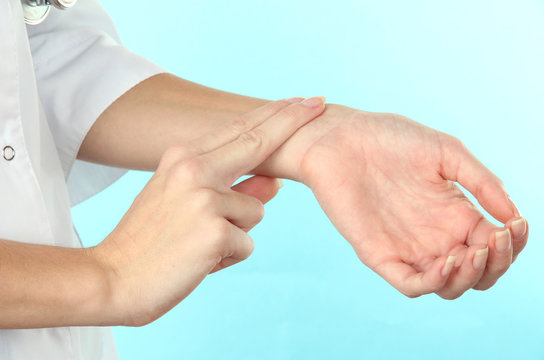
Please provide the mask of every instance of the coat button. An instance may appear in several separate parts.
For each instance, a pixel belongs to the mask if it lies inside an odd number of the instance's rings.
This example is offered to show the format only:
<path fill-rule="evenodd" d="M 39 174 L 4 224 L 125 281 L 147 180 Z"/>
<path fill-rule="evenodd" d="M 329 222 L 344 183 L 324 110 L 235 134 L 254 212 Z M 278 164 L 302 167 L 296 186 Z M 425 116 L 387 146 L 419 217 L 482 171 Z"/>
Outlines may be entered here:
<path fill-rule="evenodd" d="M 3 156 L 6 161 L 11 161 L 15 156 L 15 151 L 12 147 L 8 145 L 3 148 L 2 153 Z"/>

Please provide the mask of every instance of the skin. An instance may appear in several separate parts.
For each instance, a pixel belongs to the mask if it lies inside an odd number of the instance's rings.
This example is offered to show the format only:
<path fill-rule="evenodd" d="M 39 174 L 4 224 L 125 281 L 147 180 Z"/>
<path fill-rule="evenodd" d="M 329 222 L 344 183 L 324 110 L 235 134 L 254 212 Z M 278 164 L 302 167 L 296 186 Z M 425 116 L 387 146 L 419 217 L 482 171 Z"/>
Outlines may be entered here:
<path fill-rule="evenodd" d="M 411 297 L 433 292 L 447 299 L 454 299 L 470 288 L 485 290 L 492 286 L 506 270 L 526 243 L 528 234 L 527 226 L 524 220 L 514 228 L 511 222 L 522 219 L 518 211 L 509 198 L 500 180 L 473 156 L 460 141 L 446 134 L 438 132 L 399 115 L 367 113 L 355 111 L 330 129 L 307 149 L 301 162 L 302 181 L 309 185 L 332 222 L 350 243 L 361 260 L 401 292 Z M 495 227 L 466 197 L 455 182 L 459 183 L 472 193 L 490 214 L 506 226 Z M 442 272 L 448 256 L 455 256 L 454 266 L 449 277 Z M 505 235 L 506 249 L 498 252 L 496 235 Z"/>
<path fill-rule="evenodd" d="M 272 177 L 290 178 L 308 185 L 335 226 L 350 243 L 361 260 L 402 293 L 411 297 L 433 292 L 447 299 L 457 298 L 470 288 L 483 290 L 491 286 L 505 273 L 527 242 L 528 225 L 508 196 L 501 182 L 456 139 L 399 115 L 370 113 L 333 104 L 323 105 L 322 99 L 313 98 L 313 106 L 304 105 L 301 98 L 273 103 L 210 89 L 167 74 L 148 78 L 115 101 L 96 121 L 80 148 L 78 158 L 110 165 L 157 171 L 115 229 L 99 246 L 86 249 L 70 249 L 0 240 L 0 328 L 25 328 L 82 325 L 116 325 L 141 326 L 155 320 L 181 301 L 209 274 L 241 261 L 250 255 L 254 243 L 246 232 L 264 216 L 262 204 L 277 192 L 278 184 Z M 461 192 L 457 183 L 469 190 L 489 214 L 504 224 L 501 228 L 492 225 Z M 232 188 L 232 183 L 243 174 L 258 175 Z"/>
<path fill-rule="evenodd" d="M 162 157 L 158 169 L 113 232 L 96 247 L 78 249 L 19 243 L 14 241 L 0 240 L 0 277 L 2 281 L 0 289 L 0 329 L 15 329 L 65 326 L 144 325 L 159 317 L 182 300 L 210 273 L 232 265 L 248 257 L 253 249 L 253 242 L 247 233 L 264 215 L 263 203 L 271 199 L 277 192 L 280 184 L 275 179 L 263 176 L 255 176 L 234 186 L 233 182 L 265 159 L 298 128 L 322 112 L 324 108 L 322 98 L 314 98 L 302 103 L 300 98 L 271 103 L 241 117 L 253 126 L 246 131 L 233 132 L 231 127 L 226 125 L 196 140 L 197 148 L 188 144 L 171 147 Z"/>
<path fill-rule="evenodd" d="M 6 240 L 0 240 L 0 276 L 2 286 L 0 290 L 0 329 L 18 329 L 89 325 L 93 326 L 131 324 L 124 312 L 112 305 L 123 306 L 114 300 L 118 293 L 113 291 L 110 272 L 111 268 L 98 261 L 94 253 L 94 248 L 77 249 L 43 245 L 29 244 Z M 266 203 L 277 194 L 280 185 L 276 179 L 263 176 L 254 176 L 232 187 L 232 190 L 252 196 L 262 203 Z"/>
<path fill-rule="evenodd" d="M 472 155 L 459 140 L 396 114 L 371 113 L 328 103 L 323 114 L 300 129 L 260 165 L 250 171 L 254 174 L 293 179 L 307 184 L 336 228 L 350 243 L 361 260 L 402 293 L 411 297 L 433 292 L 446 299 L 457 298 L 470 288 L 484 290 L 490 287 L 503 275 L 525 245 L 528 238 L 528 225 L 508 196 L 501 181 Z M 192 137 L 208 133 L 219 126 L 230 123 L 233 129 L 243 129 L 252 126 L 240 120 L 239 115 L 267 102 L 215 90 L 164 73 L 146 80 L 124 95 L 104 112 L 90 131 L 80 150 L 80 157 L 89 161 L 146 170 L 155 170 L 162 154 L 170 145 L 192 143 Z M 505 226 L 499 227 L 492 225 L 463 194 L 456 183 L 470 191 L 487 211 Z M 501 233 L 506 250 L 498 251 L 496 233 Z M 144 150 L 138 143 L 147 143 Z"/>
<path fill-rule="evenodd" d="M 109 270 L 111 287 L 114 291 L 114 303 L 126 325 L 144 325 L 158 318 L 180 302 L 210 273 L 232 265 L 247 258 L 253 250 L 254 244 L 247 232 L 264 217 L 264 205 L 254 197 L 230 189 L 234 181 L 261 163 L 298 128 L 321 113 L 325 107 L 321 98 L 312 98 L 302 102 L 281 101 L 270 103 L 246 115 L 245 119 L 254 126 L 247 131 L 233 133 L 228 125 L 198 139 L 199 149 L 189 146 L 175 146 L 165 152 L 155 173 L 116 228 L 102 243 L 92 249 L 92 254 Z"/>

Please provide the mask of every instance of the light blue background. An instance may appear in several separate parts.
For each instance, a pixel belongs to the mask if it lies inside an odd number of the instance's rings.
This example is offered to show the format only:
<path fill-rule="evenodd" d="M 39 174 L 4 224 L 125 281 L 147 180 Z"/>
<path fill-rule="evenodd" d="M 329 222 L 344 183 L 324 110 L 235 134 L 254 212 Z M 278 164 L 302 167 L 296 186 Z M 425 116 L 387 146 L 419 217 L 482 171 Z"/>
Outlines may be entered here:
<path fill-rule="evenodd" d="M 208 278 L 184 302 L 154 324 L 141 328 L 115 328 L 121 359 L 544 359 L 544 307 L 542 213 L 544 70 L 544 1 L 372 1 L 364 0 L 308 1 L 197 1 L 163 2 L 103 0 L 104 7 L 110 12 L 126 45 L 180 76 L 216 88 L 271 99 L 292 96 L 326 95 L 329 101 L 367 110 L 401 113 L 430 126 L 458 136 L 489 167 L 503 179 L 511 195 L 532 226 L 529 244 L 509 272 L 489 292 L 471 291 L 456 301 L 445 301 L 433 295 L 408 300 L 363 265 L 323 214 L 308 188 L 290 181 L 267 207 L 266 219 L 251 233 L 256 243 L 255 253 L 245 262 Z M 87 246 L 99 242 L 111 231 L 150 175 L 132 172 L 102 194 L 73 209 L 76 224 Z"/>

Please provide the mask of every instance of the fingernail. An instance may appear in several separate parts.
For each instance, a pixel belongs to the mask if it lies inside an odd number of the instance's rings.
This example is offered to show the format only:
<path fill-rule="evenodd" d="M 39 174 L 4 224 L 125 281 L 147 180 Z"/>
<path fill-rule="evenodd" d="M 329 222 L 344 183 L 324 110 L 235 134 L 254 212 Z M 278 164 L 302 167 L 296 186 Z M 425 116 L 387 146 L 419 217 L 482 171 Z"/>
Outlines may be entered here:
<path fill-rule="evenodd" d="M 318 107 L 325 103 L 326 99 L 324 96 L 317 96 L 315 97 L 307 98 L 301 102 L 303 104 L 308 107 L 315 108 L 313 107 Z"/>
<path fill-rule="evenodd" d="M 443 277 L 444 277 L 448 276 L 451 272 L 454 266 L 455 260 L 456 260 L 456 256 L 449 256 L 446 261 L 441 273 Z"/>
<path fill-rule="evenodd" d="M 290 103 L 298 103 L 302 102 L 305 98 L 301 97 L 291 97 L 293 98 L 286 99 L 284 100 Z"/>
<path fill-rule="evenodd" d="M 518 239 L 522 237 L 525 234 L 526 230 L 526 219 L 522 218 L 512 222 L 511 225 L 512 231 L 514 238 Z"/>
<path fill-rule="evenodd" d="M 465 254 L 461 254 L 461 256 L 456 255 L 456 260 L 454 264 L 454 268 L 457 268 L 461 266 L 464 260 Z"/>
<path fill-rule="evenodd" d="M 505 254 L 510 250 L 511 244 L 511 235 L 509 229 L 506 229 L 506 230 L 498 232 L 495 235 L 496 239 L 495 242 L 495 246 L 498 252 L 504 254 Z"/>
<path fill-rule="evenodd" d="M 282 179 L 280 178 L 275 179 L 277 180 L 278 185 L 278 189 L 282 188 L 284 185 L 284 183 Z"/>
<path fill-rule="evenodd" d="M 488 255 L 489 249 L 486 247 L 485 249 L 481 249 L 476 251 L 473 259 L 473 266 L 475 270 L 481 270 L 485 267 Z"/>

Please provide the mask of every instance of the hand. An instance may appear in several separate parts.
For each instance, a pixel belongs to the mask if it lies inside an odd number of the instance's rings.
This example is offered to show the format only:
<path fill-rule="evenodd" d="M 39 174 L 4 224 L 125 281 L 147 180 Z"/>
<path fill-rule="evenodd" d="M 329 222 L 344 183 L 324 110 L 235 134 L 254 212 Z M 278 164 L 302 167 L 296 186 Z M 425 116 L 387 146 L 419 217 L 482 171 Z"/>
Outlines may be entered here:
<path fill-rule="evenodd" d="M 500 180 L 473 156 L 456 138 L 431 129 L 399 115 L 368 113 L 333 105 L 319 118 L 299 130 L 269 161 L 277 164 L 287 162 L 280 157 L 290 153 L 300 156 L 290 163 L 293 168 L 284 170 L 286 176 L 305 182 L 312 189 L 323 209 L 339 231 L 351 244 L 362 261 L 405 295 L 412 297 L 434 292 L 446 299 L 456 298 L 471 288 L 484 290 L 491 287 L 506 270 L 525 245 L 528 237 L 528 225 L 508 196 Z M 455 182 L 459 183 L 475 196 L 486 211 L 505 225 L 497 228 L 483 216 L 457 186 Z"/>
<path fill-rule="evenodd" d="M 232 190 L 232 183 L 264 160 L 300 127 L 320 114 L 324 110 L 323 99 L 313 98 L 303 101 L 299 98 L 271 103 L 242 116 L 234 123 L 225 125 L 218 130 L 182 147 L 173 147 L 164 154 L 156 172 L 113 232 L 100 245 L 90 249 L 90 254 L 99 261 L 110 275 L 114 311 L 119 316 L 114 323 L 132 326 L 144 325 L 160 317 L 183 299 L 210 273 L 244 260 L 251 254 L 254 244 L 247 231 L 260 221 L 264 214 L 263 205 L 257 198 Z M 237 185 L 235 189 L 265 196 L 247 182 Z M 249 182 L 262 182 L 264 178 L 259 177 Z"/>

